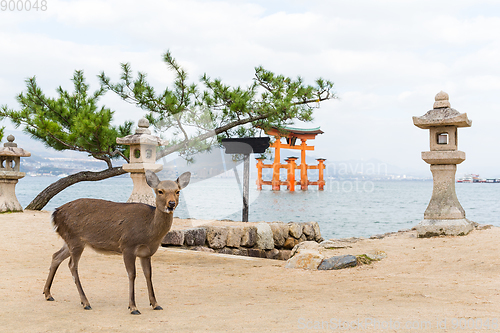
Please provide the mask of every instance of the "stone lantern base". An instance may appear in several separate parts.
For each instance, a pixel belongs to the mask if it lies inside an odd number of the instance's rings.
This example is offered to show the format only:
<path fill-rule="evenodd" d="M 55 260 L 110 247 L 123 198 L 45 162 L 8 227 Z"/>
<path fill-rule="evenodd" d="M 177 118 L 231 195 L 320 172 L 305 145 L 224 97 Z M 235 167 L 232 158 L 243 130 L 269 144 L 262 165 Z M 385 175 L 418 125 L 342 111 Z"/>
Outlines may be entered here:
<path fill-rule="evenodd" d="M 18 182 L 18 179 L 0 179 L 0 212 L 22 212 L 23 209 L 19 202 L 15 194 L 15 187 Z"/>
<path fill-rule="evenodd" d="M 432 196 L 424 215 L 424 219 L 415 227 L 418 233 L 418 237 L 430 237 L 442 235 L 459 236 L 466 235 L 474 228 L 473 223 L 465 218 L 465 212 L 458 200 L 455 189 L 455 184 L 456 164 L 433 164 L 429 167 L 433 175 L 433 191 Z M 434 159 L 433 162 L 440 162 L 442 163 L 449 162 L 445 159 Z M 464 154 L 462 151 L 450 152 L 459 155 Z M 442 153 L 440 152 L 423 152 L 433 157 L 432 153 Z M 461 157 L 457 159 L 458 163 L 462 162 L 465 158 Z"/>
<path fill-rule="evenodd" d="M 452 236 L 461 236 L 466 235 L 473 230 L 474 226 L 472 222 L 467 219 L 463 218 L 464 219 L 438 219 L 440 220 L 432 219 L 424 219 L 415 227 L 417 231 L 419 238 L 431 237 L 443 235 Z"/>
<path fill-rule="evenodd" d="M 133 191 L 127 201 L 129 203 L 144 203 L 152 206 L 156 206 L 156 198 L 151 187 L 147 184 L 146 180 L 145 173 L 130 173 L 130 176 L 133 182 Z"/>
<path fill-rule="evenodd" d="M 152 206 L 156 206 L 156 197 L 151 187 L 147 184 L 145 175 L 145 171 L 149 170 L 156 173 L 162 170 L 163 165 L 148 163 L 134 163 L 132 164 L 124 164 L 122 167 L 125 171 L 130 172 L 130 176 L 133 182 L 133 190 L 127 202 L 130 203 L 144 203 Z"/>

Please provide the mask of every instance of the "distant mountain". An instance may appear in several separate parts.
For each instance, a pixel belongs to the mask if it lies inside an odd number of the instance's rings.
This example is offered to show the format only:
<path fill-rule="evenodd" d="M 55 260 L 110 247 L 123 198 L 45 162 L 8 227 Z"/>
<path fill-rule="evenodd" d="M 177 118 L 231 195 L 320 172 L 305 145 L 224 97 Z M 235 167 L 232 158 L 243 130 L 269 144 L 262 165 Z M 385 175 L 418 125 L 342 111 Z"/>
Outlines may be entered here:
<path fill-rule="evenodd" d="M 72 151 L 66 151 L 60 152 L 46 147 L 40 142 L 31 138 L 27 135 L 20 131 L 6 131 L 6 135 L 12 134 L 16 137 L 15 142 L 18 146 L 31 152 L 31 157 L 22 159 L 21 167 L 22 171 L 34 174 L 50 174 L 54 175 L 69 174 L 85 170 L 102 170 L 106 168 L 106 164 L 91 157 L 84 153 Z M 211 151 L 197 154 L 193 157 L 194 161 L 190 163 L 180 157 L 170 156 L 157 161 L 158 164 L 163 164 L 162 178 L 174 178 L 186 171 L 191 171 L 194 180 L 213 177 L 234 175 L 232 170 L 236 167 L 241 178 L 243 160 L 234 160 L 235 155 L 225 154 L 224 148 L 214 147 Z M 396 179 L 408 177 L 431 178 L 430 172 L 425 172 L 405 169 L 389 164 L 377 159 L 363 160 L 334 160 L 326 156 L 325 167 L 325 177 L 342 178 Z M 256 155 L 252 154 L 250 158 L 250 169 L 252 178 L 256 178 Z M 317 165 L 316 157 L 307 156 L 306 160 L 309 165 Z M 272 170 L 266 168 L 263 173 L 266 178 L 272 177 Z M 116 160 L 113 164 L 117 166 L 122 165 L 124 161 Z M 288 156 L 282 152 L 282 162 Z M 289 156 L 300 157 L 300 154 L 294 153 Z M 273 160 L 265 160 L 264 163 L 271 164 Z M 311 175 L 318 171 L 310 170 Z"/>

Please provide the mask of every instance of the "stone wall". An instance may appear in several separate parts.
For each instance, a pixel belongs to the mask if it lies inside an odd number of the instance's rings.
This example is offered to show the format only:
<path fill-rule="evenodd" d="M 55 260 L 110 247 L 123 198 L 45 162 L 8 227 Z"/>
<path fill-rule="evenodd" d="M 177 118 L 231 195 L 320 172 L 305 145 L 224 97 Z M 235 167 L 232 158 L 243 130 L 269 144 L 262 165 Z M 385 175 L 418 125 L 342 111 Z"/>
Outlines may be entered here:
<path fill-rule="evenodd" d="M 314 241 L 319 242 L 323 241 L 320 230 L 319 225 L 315 222 L 298 223 L 294 222 L 286 223 L 281 222 L 241 223 L 236 223 L 229 222 L 216 225 L 205 225 L 194 228 L 171 230 L 165 237 L 162 242 L 162 246 L 167 247 L 171 247 L 175 246 L 194 250 L 255 257 L 284 260 L 288 260 L 295 245 L 305 241 Z"/>

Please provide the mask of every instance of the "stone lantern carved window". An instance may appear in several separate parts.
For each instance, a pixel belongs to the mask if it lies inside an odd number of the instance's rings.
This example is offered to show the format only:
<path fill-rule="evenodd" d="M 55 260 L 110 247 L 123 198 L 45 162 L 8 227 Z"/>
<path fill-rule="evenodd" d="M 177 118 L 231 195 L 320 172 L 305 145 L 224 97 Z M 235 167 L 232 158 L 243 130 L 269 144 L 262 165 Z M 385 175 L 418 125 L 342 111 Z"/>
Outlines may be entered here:
<path fill-rule="evenodd" d="M 141 149 L 135 149 L 134 152 L 134 157 L 137 159 L 139 159 L 141 155 L 140 150 Z"/>
<path fill-rule="evenodd" d="M 437 143 L 441 145 L 445 145 L 448 144 L 448 138 L 449 140 L 448 133 L 439 133 L 437 136 Z"/>

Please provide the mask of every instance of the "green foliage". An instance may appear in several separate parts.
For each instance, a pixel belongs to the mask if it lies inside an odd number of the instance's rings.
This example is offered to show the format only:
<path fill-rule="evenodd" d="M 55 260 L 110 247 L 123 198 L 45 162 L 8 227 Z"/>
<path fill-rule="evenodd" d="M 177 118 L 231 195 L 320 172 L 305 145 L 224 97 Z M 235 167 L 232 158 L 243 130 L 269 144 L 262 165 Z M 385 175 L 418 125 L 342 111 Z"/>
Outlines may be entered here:
<path fill-rule="evenodd" d="M 147 118 L 159 132 L 169 136 L 171 146 L 159 153 L 158 158 L 176 151 L 187 157 L 196 152 L 205 150 L 224 137 L 239 137 L 254 136 L 257 128 L 267 129 L 273 126 L 280 127 L 293 124 L 293 120 L 311 121 L 314 108 L 319 107 L 319 103 L 326 100 L 337 98 L 333 91 L 333 82 L 319 78 L 314 86 L 304 84 L 302 78 L 293 79 L 282 75 L 277 75 L 261 67 L 255 68 L 255 76 L 251 85 L 247 87 L 234 87 L 224 84 L 221 79 L 212 79 L 206 74 L 201 77 L 202 88 L 187 82 L 188 78 L 186 71 L 179 66 L 168 50 L 163 56 L 164 63 L 176 74 L 172 88 L 166 88 L 159 93 L 147 82 L 145 73 L 139 72 L 134 80 L 130 64 L 121 64 L 122 74 L 118 83 L 112 83 L 110 78 L 103 72 L 99 75 L 102 88 L 113 91 L 123 99 L 149 112 Z"/>
<path fill-rule="evenodd" d="M 131 133 L 132 122 L 128 122 L 118 127 L 111 125 L 113 115 L 113 111 L 103 106 L 99 108 L 97 104 L 101 96 L 105 93 L 105 89 L 101 88 L 89 95 L 89 87 L 84 78 L 83 71 L 75 71 L 72 79 L 74 86 L 74 92 L 70 93 L 60 87 L 56 89 L 59 96 L 55 98 L 45 96 L 41 89 L 37 84 L 35 76 L 26 80 L 27 91 L 17 95 L 17 100 L 21 107 L 19 111 L 10 109 L 5 105 L 0 108 L 0 119 L 9 118 L 16 127 L 22 126 L 24 132 L 29 134 L 33 138 L 42 142 L 47 146 L 60 151 L 67 150 L 73 150 L 87 153 L 97 159 L 105 161 L 110 169 L 112 167 L 111 160 L 120 156 L 126 159 L 126 149 L 116 144 L 116 138 Z"/>

